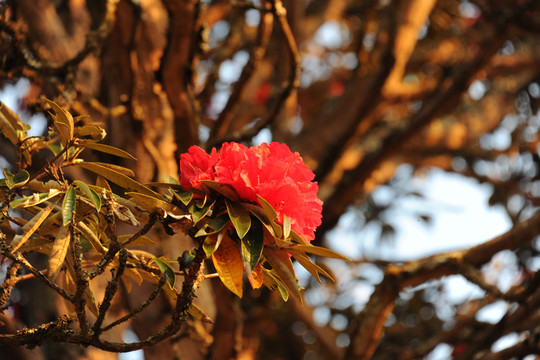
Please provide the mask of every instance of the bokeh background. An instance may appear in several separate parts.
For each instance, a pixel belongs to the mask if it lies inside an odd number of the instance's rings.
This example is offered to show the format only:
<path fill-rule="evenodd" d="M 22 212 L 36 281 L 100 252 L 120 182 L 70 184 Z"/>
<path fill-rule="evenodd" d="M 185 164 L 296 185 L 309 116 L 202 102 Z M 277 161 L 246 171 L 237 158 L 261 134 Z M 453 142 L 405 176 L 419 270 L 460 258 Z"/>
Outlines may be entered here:
<path fill-rule="evenodd" d="M 119 0 L 4 0 L 0 4 L 0 99 L 31 124 L 35 135 L 44 133 L 49 123 L 39 97 L 51 98 L 78 115 L 88 115 L 108 131 L 108 143 L 132 153 L 140 160 L 121 164 L 132 168 L 140 182 L 163 180 L 167 175 L 178 176 L 178 155 L 194 144 L 210 149 L 230 140 L 251 144 L 278 141 L 299 152 L 315 173 L 324 205 L 323 222 L 313 243 L 327 246 L 351 258 L 352 262 L 316 260 L 336 277 L 336 282 L 318 283 L 298 268 L 299 281 L 305 288 L 305 305 L 283 301 L 266 291 L 253 291 L 240 301 L 215 282 L 207 286 L 199 296 L 202 306 L 215 320 L 215 326 L 193 323 L 175 340 L 119 358 L 246 359 L 535 359 L 540 352 L 539 274 L 540 228 L 539 128 L 540 72 L 540 2 L 533 0 L 499 1 L 477 0 L 261 0 L 257 1 Z M 38 303 L 32 286 L 18 288 L 11 315 L 17 326 L 32 325 L 57 313 L 54 303 Z M 50 344 L 30 351 L 19 349 L 21 358 L 114 358 L 118 355 L 62 344 Z M 169 306 L 165 303 L 135 319 L 122 335 L 127 342 L 158 330 Z M 157 232 L 160 253 L 173 258 L 188 245 Z M 0 165 L 13 167 L 15 154 L 0 137 Z M 145 297 L 145 289 L 125 294 L 124 306 L 130 306 L 130 298 Z M 68 175 L 90 181 L 89 174 L 73 171 Z"/>

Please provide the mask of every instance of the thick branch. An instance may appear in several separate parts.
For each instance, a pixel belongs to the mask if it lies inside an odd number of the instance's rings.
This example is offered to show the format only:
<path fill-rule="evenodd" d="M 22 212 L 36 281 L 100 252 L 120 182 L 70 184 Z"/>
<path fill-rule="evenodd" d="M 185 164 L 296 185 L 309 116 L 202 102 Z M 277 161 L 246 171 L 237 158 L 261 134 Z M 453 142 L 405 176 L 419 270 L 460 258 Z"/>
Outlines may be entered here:
<path fill-rule="evenodd" d="M 461 273 L 462 268 L 459 264 L 466 264 L 463 271 L 467 271 L 467 266 L 473 266 L 478 267 L 490 260 L 492 256 L 504 249 L 516 249 L 531 241 L 536 235 L 540 234 L 540 212 L 537 212 L 533 217 L 518 224 L 507 232 L 489 241 L 466 250 L 454 251 L 436 255 L 416 261 L 409 262 L 402 265 L 390 265 L 386 268 L 384 280 L 376 288 L 362 312 L 353 325 L 351 335 L 351 344 L 344 359 L 369 359 L 376 349 L 382 335 L 384 325 L 388 317 L 394 308 L 396 299 L 400 292 L 406 288 L 420 285 L 429 280 L 436 279 L 449 275 Z"/>

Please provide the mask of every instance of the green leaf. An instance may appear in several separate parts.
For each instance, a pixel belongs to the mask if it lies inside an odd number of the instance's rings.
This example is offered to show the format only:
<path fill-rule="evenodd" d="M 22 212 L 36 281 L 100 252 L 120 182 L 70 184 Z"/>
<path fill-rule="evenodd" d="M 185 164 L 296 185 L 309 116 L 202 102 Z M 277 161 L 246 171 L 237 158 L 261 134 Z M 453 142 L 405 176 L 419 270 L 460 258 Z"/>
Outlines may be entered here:
<path fill-rule="evenodd" d="M 54 282 L 64 262 L 70 242 L 70 236 L 69 227 L 63 225 L 59 230 L 54 242 L 50 255 L 49 259 L 47 277 Z"/>
<path fill-rule="evenodd" d="M 195 237 L 204 236 L 220 232 L 229 222 L 230 220 L 228 214 L 223 214 L 211 219 L 208 223 L 195 234 Z"/>
<path fill-rule="evenodd" d="M 92 162 L 92 164 L 96 164 L 105 167 L 122 174 L 129 177 L 135 177 L 134 173 L 131 169 L 117 165 L 101 162 Z"/>
<path fill-rule="evenodd" d="M 189 209 L 189 210 L 192 215 L 192 220 L 195 226 L 195 224 L 196 224 L 203 218 L 208 214 L 213 205 L 214 205 L 215 201 L 211 203 L 206 203 L 205 205 L 201 207 L 197 206 L 197 204 L 192 204 Z"/>
<path fill-rule="evenodd" d="M 35 193 L 31 196 L 21 198 L 11 201 L 9 205 L 13 208 L 23 205 L 26 207 L 34 206 L 42 203 L 56 196 L 62 192 L 56 189 L 55 189 L 50 189 L 48 193 Z"/>
<path fill-rule="evenodd" d="M 263 253 L 265 258 L 275 271 L 281 282 L 285 287 L 288 291 L 291 294 L 295 297 L 302 303 L 302 298 L 300 293 L 298 284 L 293 265 L 287 252 L 280 250 L 276 250 L 268 248 L 264 248 Z"/>
<path fill-rule="evenodd" d="M 21 170 L 16 174 L 12 174 L 10 170 L 6 167 L 4 167 L 3 172 L 5 179 L 6 186 L 10 189 L 20 187 L 24 185 L 28 182 L 30 178 L 30 174 L 25 170 Z"/>
<path fill-rule="evenodd" d="M 55 114 L 51 114 L 52 118 L 53 116 L 54 123 L 62 139 L 62 144 L 66 147 L 69 142 L 73 138 L 74 130 L 74 123 L 72 115 L 66 110 L 61 107 L 54 102 L 48 99 L 44 99 L 52 108 Z"/>
<path fill-rule="evenodd" d="M 175 197 L 179 199 L 183 204 L 187 206 L 191 201 L 193 197 L 193 193 L 191 191 L 187 191 L 175 190 L 173 193 Z"/>
<path fill-rule="evenodd" d="M 126 194 L 134 199 L 144 208 L 151 213 L 157 209 L 162 209 L 168 212 L 175 213 L 181 212 L 179 208 L 165 201 L 152 196 L 150 196 L 136 192 L 127 192 Z"/>
<path fill-rule="evenodd" d="M 99 312 L 98 308 L 96 304 L 95 297 L 90 287 L 91 286 L 87 286 L 84 292 L 84 298 L 89 311 L 96 317 L 98 317 Z"/>
<path fill-rule="evenodd" d="M 98 212 L 100 211 L 101 207 L 101 197 L 92 189 L 85 183 L 81 181 L 77 180 L 76 179 L 73 183 L 77 186 L 88 200 L 90 200 Z"/>
<path fill-rule="evenodd" d="M 230 201 L 226 199 L 226 205 L 229 216 L 233 224 L 240 239 L 241 239 L 246 235 L 250 228 L 251 224 L 251 219 L 249 213 L 242 206 L 237 203 Z"/>
<path fill-rule="evenodd" d="M 230 200 L 236 202 L 239 200 L 237 195 L 236 193 L 232 188 L 225 184 L 222 184 L 218 182 L 211 180 L 201 180 L 200 182 L 208 187 L 213 190 L 225 196 L 226 197 Z"/>
<path fill-rule="evenodd" d="M 299 244 L 309 246 L 309 243 L 305 241 L 302 237 L 295 232 L 296 231 L 291 230 L 288 238 L 294 242 L 295 242 Z"/>
<path fill-rule="evenodd" d="M 260 203 L 267 217 L 270 221 L 278 218 L 277 212 L 276 211 L 271 204 L 262 197 L 261 196 L 257 194 Z"/>
<path fill-rule="evenodd" d="M 12 253 L 16 251 L 29 239 L 45 220 L 48 217 L 52 210 L 52 206 L 48 206 L 41 210 L 21 228 L 22 234 L 14 236 L 14 237 L 10 244 Z"/>
<path fill-rule="evenodd" d="M 155 192 L 138 182 L 125 175 L 110 168 L 104 166 L 98 163 L 86 162 L 75 163 L 75 166 L 81 167 L 93 172 L 94 172 L 124 188 L 130 190 L 161 199 L 161 195 Z"/>
<path fill-rule="evenodd" d="M 98 143 L 92 140 L 80 140 L 77 142 L 77 146 L 78 146 L 98 151 L 106 153 L 120 157 L 134 160 L 138 160 L 136 158 L 127 152 L 116 147 L 104 144 Z"/>
<path fill-rule="evenodd" d="M 327 272 L 319 266 L 313 263 L 309 257 L 303 252 L 290 249 L 288 251 L 298 262 L 301 265 L 314 277 L 316 278 L 319 283 L 321 283 L 320 276 L 319 278 L 319 273 L 325 276 L 330 280 L 335 281 L 335 279 Z"/>
<path fill-rule="evenodd" d="M 217 249 L 218 249 L 221 242 L 226 233 L 226 230 L 216 233 L 207 236 L 203 243 L 203 249 L 205 252 L 207 258 L 210 258 L 215 251 Z"/>
<path fill-rule="evenodd" d="M 179 261 L 179 271 L 183 271 L 190 267 L 190 266 L 195 258 L 196 254 L 196 250 L 194 249 L 190 249 L 192 250 L 186 250 L 183 252 L 181 257 Z"/>
<path fill-rule="evenodd" d="M 175 178 L 167 174 L 165 176 L 165 181 L 168 183 L 176 185 L 179 185 L 179 181 Z"/>
<path fill-rule="evenodd" d="M 294 245 L 289 248 L 285 248 L 288 250 L 289 249 L 300 251 L 326 257 L 350 261 L 350 259 L 344 256 L 340 255 L 340 254 L 329 249 L 312 245 Z"/>
<path fill-rule="evenodd" d="M 95 250 L 102 254 L 105 254 L 107 250 L 103 245 L 95 231 L 82 221 L 81 221 L 77 223 L 76 227 L 77 229 L 92 246 Z"/>
<path fill-rule="evenodd" d="M 183 190 L 182 184 L 181 186 L 175 178 L 169 177 L 170 178 L 172 182 L 148 182 L 143 185 L 150 187 L 165 188 L 170 188 L 176 190 Z"/>
<path fill-rule="evenodd" d="M 134 240 L 129 242 L 128 246 L 152 245 L 157 245 L 158 243 L 152 239 L 149 238 L 143 235 L 139 236 L 136 236 L 138 237 Z M 130 240 L 134 235 L 132 234 L 123 234 L 125 235 L 120 235 L 116 238 L 120 244 L 124 245 L 124 243 Z"/>
<path fill-rule="evenodd" d="M 72 184 L 64 196 L 62 207 L 63 226 L 65 226 L 72 221 L 73 215 L 76 209 L 76 192 Z"/>
<path fill-rule="evenodd" d="M 243 261 L 250 266 L 246 272 L 248 279 L 251 275 L 251 272 L 256 266 L 262 253 L 264 245 L 264 239 L 263 226 L 261 222 L 255 218 L 251 218 L 251 227 L 247 233 L 241 241 L 241 252 Z"/>
<path fill-rule="evenodd" d="M 167 282 L 170 288 L 173 289 L 175 284 L 175 275 L 174 271 L 168 263 L 161 258 L 153 258 L 152 260 L 154 261 L 159 268 L 161 272 L 165 275 Z"/>
<path fill-rule="evenodd" d="M 287 301 L 289 297 L 289 294 L 287 290 L 283 285 L 280 280 L 275 273 L 275 271 L 263 268 L 263 284 L 271 290 L 274 291 L 277 289 L 281 296 L 284 301 Z"/>

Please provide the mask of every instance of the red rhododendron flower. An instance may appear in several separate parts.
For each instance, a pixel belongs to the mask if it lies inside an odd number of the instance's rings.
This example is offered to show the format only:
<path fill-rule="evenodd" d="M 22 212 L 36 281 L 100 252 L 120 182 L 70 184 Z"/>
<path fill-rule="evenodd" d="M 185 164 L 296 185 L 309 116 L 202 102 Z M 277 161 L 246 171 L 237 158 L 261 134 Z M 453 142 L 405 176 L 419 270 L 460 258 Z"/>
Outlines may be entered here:
<path fill-rule="evenodd" d="M 180 183 L 184 189 L 196 188 L 200 188 L 200 180 L 214 180 L 214 176 L 213 167 L 218 160 L 219 156 L 214 148 L 209 156 L 204 150 L 197 146 L 193 146 L 188 149 L 188 153 L 181 154 L 180 167 L 181 176 L 180 179 Z"/>
<path fill-rule="evenodd" d="M 210 156 L 197 146 L 191 147 L 187 153 L 181 155 L 180 166 L 181 173 L 180 182 L 185 190 L 201 187 L 200 180 L 214 180 L 220 183 L 230 185 L 243 200 L 259 204 L 257 195 L 261 196 L 271 204 L 279 215 L 279 222 L 283 223 L 284 214 L 290 218 L 292 229 L 307 241 L 311 241 L 314 237 L 314 231 L 321 223 L 322 202 L 317 196 L 318 187 L 317 183 L 313 182 L 314 174 L 304 163 L 299 154 L 291 152 L 287 145 L 274 142 L 269 144 L 264 143 L 258 146 L 249 147 L 236 143 L 224 143 L 219 154 L 213 148 Z"/>

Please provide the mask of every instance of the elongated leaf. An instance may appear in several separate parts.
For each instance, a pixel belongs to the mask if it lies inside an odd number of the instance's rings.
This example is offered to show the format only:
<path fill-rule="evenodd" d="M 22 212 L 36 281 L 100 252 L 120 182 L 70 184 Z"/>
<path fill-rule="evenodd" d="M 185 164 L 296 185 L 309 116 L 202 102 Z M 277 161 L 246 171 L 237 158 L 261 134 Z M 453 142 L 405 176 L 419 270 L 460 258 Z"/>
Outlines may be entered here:
<path fill-rule="evenodd" d="M 233 241 L 227 236 L 225 236 L 217 250 L 213 252 L 212 257 L 215 268 L 221 280 L 226 287 L 241 298 L 243 294 L 243 289 L 242 285 L 243 277 L 243 264 L 241 256 Z"/>
<path fill-rule="evenodd" d="M 316 278 L 319 283 L 321 283 L 320 276 L 319 278 L 319 273 L 325 276 L 330 280 L 335 281 L 335 279 L 323 269 L 317 265 L 313 263 L 305 253 L 299 251 L 295 251 L 291 249 L 289 252 L 306 270 L 308 270 L 312 276 Z"/>
<path fill-rule="evenodd" d="M 69 141 L 73 138 L 74 130 L 74 123 L 72 115 L 66 110 L 61 107 L 51 100 L 45 99 L 45 100 L 52 108 L 55 113 L 52 117 L 53 117 L 54 123 L 62 139 L 62 143 L 66 146 Z"/>
<path fill-rule="evenodd" d="M 17 132 L 9 118 L 5 116 L 3 111 L 1 111 L 1 110 L 7 108 L 4 104 L 0 102 L 0 131 L 14 146 L 18 143 L 19 139 Z"/>
<path fill-rule="evenodd" d="M 291 230 L 291 219 L 286 215 L 284 215 L 283 218 L 283 239 L 287 239 L 289 237 Z"/>
<path fill-rule="evenodd" d="M 257 205 L 245 203 L 241 203 L 242 207 L 248 211 L 251 214 L 257 217 L 262 223 L 266 225 L 270 225 L 270 221 L 266 215 L 266 214 L 263 208 Z"/>
<path fill-rule="evenodd" d="M 251 272 L 256 266 L 262 253 L 264 245 L 264 241 L 263 226 L 261 222 L 255 218 L 251 218 L 251 226 L 248 232 L 241 241 L 241 252 L 243 260 L 249 266 L 246 271 L 248 278 L 251 276 Z"/>
<path fill-rule="evenodd" d="M 230 201 L 226 199 L 226 205 L 229 216 L 235 228 L 239 238 L 242 239 L 246 235 L 250 228 L 251 224 L 251 219 L 248 212 L 240 205 L 234 202 Z"/>
<path fill-rule="evenodd" d="M 61 193 L 60 191 L 55 189 L 51 189 L 48 193 L 35 193 L 31 196 L 21 198 L 14 200 L 10 203 L 10 207 L 15 208 L 20 206 L 27 207 L 34 206 L 44 202 L 56 196 Z"/>
<path fill-rule="evenodd" d="M 138 236 L 135 240 L 131 241 L 128 246 L 153 245 L 157 245 L 157 242 L 145 236 Z M 129 240 L 134 235 L 128 234 L 126 235 L 120 235 L 116 238 L 120 244 L 122 244 Z"/>
<path fill-rule="evenodd" d="M 24 132 L 24 137 L 20 137 L 21 140 L 27 136 L 25 132 L 31 128 L 29 124 L 23 122 L 17 114 L 11 109 L 2 102 L 0 100 L 0 116 L 4 117 L 16 131 L 20 131 Z"/>
<path fill-rule="evenodd" d="M 265 213 L 269 220 L 273 220 L 278 218 L 277 213 L 273 207 L 269 202 L 259 195 L 257 195 L 260 203 Z"/>
<path fill-rule="evenodd" d="M 288 254 L 285 251 L 275 250 L 268 248 L 263 249 L 263 254 L 265 258 L 272 267 L 281 281 L 288 291 L 291 294 L 295 297 L 302 303 L 302 298 L 300 293 L 298 284 L 293 265 Z"/>
<path fill-rule="evenodd" d="M 151 212 L 155 211 L 157 209 L 162 209 L 168 212 L 177 213 L 181 212 L 177 207 L 163 200 L 159 199 L 155 197 L 142 194 L 135 192 L 129 192 L 125 194 L 135 199 L 139 203 L 148 211 Z"/>
<path fill-rule="evenodd" d="M 98 212 L 100 211 L 101 207 L 101 199 L 99 195 L 85 183 L 81 181 L 75 179 L 74 183 L 81 191 L 88 200 L 90 200 Z"/>
<path fill-rule="evenodd" d="M 98 317 L 99 310 L 96 304 L 95 297 L 89 285 L 85 290 L 84 295 L 85 302 L 88 309 L 95 317 Z"/>
<path fill-rule="evenodd" d="M 10 244 L 12 253 L 18 250 L 21 245 L 22 245 L 30 238 L 52 211 L 52 206 L 48 206 L 40 211 L 21 228 L 23 234 L 15 236 Z"/>
<path fill-rule="evenodd" d="M 263 198 L 259 196 L 260 203 L 265 205 L 263 207 L 246 203 L 242 203 L 242 207 L 258 218 L 277 238 L 281 238 L 283 234 L 283 230 L 282 226 L 274 221 L 277 217 L 277 214 L 270 204 L 266 202 Z"/>
<path fill-rule="evenodd" d="M 202 311 L 199 307 L 194 304 L 192 304 L 192 305 L 188 311 L 189 314 L 196 319 L 206 323 L 213 324 L 214 322 L 211 318 Z"/>
<path fill-rule="evenodd" d="M 299 244 L 309 246 L 309 243 L 305 241 L 302 237 L 295 232 L 296 231 L 291 230 L 288 238 L 294 242 L 295 242 Z"/>
<path fill-rule="evenodd" d="M 22 252 L 26 252 L 35 251 L 48 255 L 50 254 L 52 248 L 52 244 L 51 240 L 43 237 L 40 237 L 36 231 L 33 236 L 27 241 L 19 247 L 18 251 Z"/>
<path fill-rule="evenodd" d="M 344 260 L 350 261 L 350 259 L 340 254 L 329 249 L 312 245 L 294 245 L 289 248 L 291 249 L 326 257 Z"/>
<path fill-rule="evenodd" d="M 63 225 L 65 226 L 71 222 L 73 218 L 73 215 L 76 209 L 76 193 L 72 184 L 68 189 L 64 197 L 62 207 Z"/>
<path fill-rule="evenodd" d="M 175 284 L 175 275 L 174 271 L 167 262 L 160 258 L 153 258 L 152 260 L 154 261 L 159 268 L 161 272 L 165 275 L 167 282 L 170 288 L 173 289 Z"/>
<path fill-rule="evenodd" d="M 47 276 L 51 281 L 55 280 L 64 262 L 70 242 L 70 236 L 69 227 L 63 225 L 59 230 L 54 242 L 49 259 Z"/>
<path fill-rule="evenodd" d="M 105 178 L 101 176 L 98 176 L 96 179 L 96 186 L 102 189 L 104 189 L 108 191 L 108 192 L 112 192 L 111 188 L 109 184 Z M 96 190 L 100 195 L 101 191 L 101 190 L 98 191 Z"/>
<path fill-rule="evenodd" d="M 90 136 L 95 139 L 101 140 L 101 139 L 105 138 L 106 134 L 106 131 L 102 128 L 98 126 L 88 125 L 90 126 L 85 126 L 78 128 L 75 129 L 77 135 L 80 136 Z"/>
<path fill-rule="evenodd" d="M 227 185 L 211 180 L 201 180 L 200 182 L 208 187 L 213 190 L 223 195 L 233 202 L 237 202 L 238 201 L 238 197 L 236 193 L 232 188 Z"/>
<path fill-rule="evenodd" d="M 283 285 L 281 281 L 277 275 L 275 275 L 275 272 L 263 268 L 263 284 L 271 290 L 273 291 L 278 290 L 282 298 L 285 302 L 289 299 L 289 294 L 287 290 Z"/>
<path fill-rule="evenodd" d="M 87 224 L 82 221 L 81 221 L 77 223 L 76 227 L 77 229 L 92 246 L 95 250 L 102 254 L 106 253 L 107 249 L 103 245 L 100 240 L 98 234 L 90 228 Z"/>
<path fill-rule="evenodd" d="M 50 213 L 52 214 L 47 218 L 45 220 L 39 227 L 35 232 L 41 236 L 46 236 L 51 234 L 58 230 L 59 227 L 62 226 L 62 216 L 61 211 L 57 211 L 59 212 Z"/>
<path fill-rule="evenodd" d="M 183 191 L 183 187 L 179 184 L 177 180 L 171 177 L 168 178 L 173 179 L 175 181 L 173 182 L 148 182 L 143 184 L 148 187 L 165 188 L 170 188 L 174 190 L 179 190 Z"/>
<path fill-rule="evenodd" d="M 92 164 L 96 164 L 105 167 L 122 174 L 129 177 L 133 178 L 135 176 L 133 171 L 131 169 L 121 166 L 108 163 L 100 162 L 92 162 Z"/>
<path fill-rule="evenodd" d="M 101 165 L 97 163 L 87 162 L 76 163 L 75 165 L 86 169 L 96 173 L 113 182 L 121 186 L 126 189 L 141 193 L 147 195 L 155 197 L 159 199 L 162 196 L 157 193 L 146 187 L 138 182 L 123 174 L 109 168 Z"/>
<path fill-rule="evenodd" d="M 79 140 L 77 144 L 79 146 L 90 149 L 106 153 L 120 157 L 136 160 L 136 158 L 127 152 L 118 148 L 104 144 L 98 143 L 94 141 L 90 140 Z"/>

